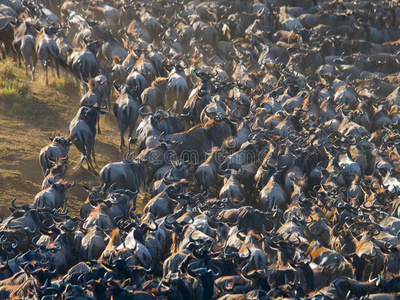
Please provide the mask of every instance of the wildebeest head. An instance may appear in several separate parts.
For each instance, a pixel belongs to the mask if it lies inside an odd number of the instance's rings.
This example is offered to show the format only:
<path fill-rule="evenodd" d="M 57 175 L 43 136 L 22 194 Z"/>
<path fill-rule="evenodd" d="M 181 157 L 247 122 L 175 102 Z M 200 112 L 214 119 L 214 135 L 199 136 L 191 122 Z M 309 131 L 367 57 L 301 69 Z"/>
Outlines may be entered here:
<path fill-rule="evenodd" d="M 373 250 L 371 254 L 363 254 L 360 256 L 354 253 L 350 255 L 347 256 L 348 260 L 349 258 L 355 270 L 354 274 L 357 280 L 362 281 L 364 278 L 364 272 L 366 271 L 366 267 L 374 262 L 377 258 L 377 251 L 374 247 Z"/>
<path fill-rule="evenodd" d="M 70 138 L 66 138 L 61 136 L 57 136 L 53 137 L 49 137 L 49 138 L 54 144 L 58 144 L 61 145 L 68 151 L 71 144 L 73 144 L 74 140 L 75 139 Z"/>
<path fill-rule="evenodd" d="M 93 53 L 93 54 L 97 55 L 97 53 L 102 44 L 102 42 L 98 41 L 93 41 L 89 39 L 86 37 L 84 37 L 84 41 L 86 49 L 87 49 Z"/>
<path fill-rule="evenodd" d="M 127 94 L 133 97 L 138 102 L 139 102 L 138 100 L 136 90 L 137 92 L 137 87 L 130 87 L 130 86 L 126 84 L 120 85 L 117 84 L 116 79 L 113 83 L 114 88 L 117 93 L 121 96 L 122 95 Z"/>
<path fill-rule="evenodd" d="M 101 108 L 94 106 L 92 107 L 82 107 L 81 110 L 81 115 L 85 121 L 89 124 L 95 124 L 97 120 L 98 115 L 101 114 L 105 114 L 106 112 L 101 110 Z"/>

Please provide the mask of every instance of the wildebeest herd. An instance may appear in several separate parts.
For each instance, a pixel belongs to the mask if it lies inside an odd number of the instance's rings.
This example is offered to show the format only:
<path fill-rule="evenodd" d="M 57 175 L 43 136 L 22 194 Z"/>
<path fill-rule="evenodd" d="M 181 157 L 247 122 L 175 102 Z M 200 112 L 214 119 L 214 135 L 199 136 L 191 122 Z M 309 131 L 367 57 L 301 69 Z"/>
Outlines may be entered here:
<path fill-rule="evenodd" d="M 39 160 L 44 178 L 42 190 L 31 203 L 17 204 L 16 198 L 11 201 L 11 215 L 0 222 L 0 299 L 237 299 L 400 299 L 400 152 L 400 91 L 400 7 L 396 1 L 358 1 L 276 0 L 156 1 L 0 0 L 0 35 L 3 57 L 9 55 L 26 68 L 27 80 L 34 80 L 37 61 L 44 67 L 46 83 L 54 66 L 58 76 L 72 76 L 82 91 L 80 106 L 66 137 L 54 132 L 49 145 L 42 149 Z M 77 183 L 89 193 L 78 218 L 69 214 L 65 196 L 73 183 L 66 180 L 69 148 L 74 144 L 82 154 L 77 169 L 86 161 L 88 169 L 96 175 L 95 136 L 100 133 L 99 118 L 109 118 L 120 131 L 120 148 L 127 152 L 122 161 L 107 164 L 99 171 L 99 185 Z M 136 199 L 139 193 L 145 204 L 143 210 L 137 208 Z"/>

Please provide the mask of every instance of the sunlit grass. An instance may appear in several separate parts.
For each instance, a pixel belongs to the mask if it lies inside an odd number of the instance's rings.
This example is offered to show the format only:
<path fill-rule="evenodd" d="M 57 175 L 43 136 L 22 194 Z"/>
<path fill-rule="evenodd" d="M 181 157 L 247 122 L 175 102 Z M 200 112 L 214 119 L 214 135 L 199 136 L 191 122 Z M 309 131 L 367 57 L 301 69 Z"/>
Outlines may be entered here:
<path fill-rule="evenodd" d="M 4 169 L 0 169 L 0 178 L 4 179 L 2 180 L 16 179 L 20 177 L 21 173 L 19 170 L 12 170 Z"/>
<path fill-rule="evenodd" d="M 74 82 L 67 78 L 68 79 L 62 77 L 58 78 L 51 78 L 49 81 L 49 86 L 58 91 L 69 94 L 72 93 L 76 92 L 77 88 Z"/>
<path fill-rule="evenodd" d="M 8 113 L 20 115 L 21 114 L 29 113 L 30 109 L 30 105 L 34 99 L 31 93 L 30 86 L 26 83 L 19 81 L 14 73 L 13 68 L 9 66 L 5 66 L 4 68 L 0 70 L 0 110 L 4 113 Z"/>

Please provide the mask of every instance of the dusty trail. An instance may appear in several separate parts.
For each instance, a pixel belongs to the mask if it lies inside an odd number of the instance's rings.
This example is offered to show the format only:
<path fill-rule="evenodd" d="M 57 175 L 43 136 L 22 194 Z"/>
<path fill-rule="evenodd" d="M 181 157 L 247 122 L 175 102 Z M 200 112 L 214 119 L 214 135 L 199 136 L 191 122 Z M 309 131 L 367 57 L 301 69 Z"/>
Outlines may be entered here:
<path fill-rule="evenodd" d="M 68 126 L 78 110 L 81 94 L 72 77 L 67 76 L 63 71 L 61 77 L 66 80 L 51 79 L 54 75 L 50 70 L 50 86 L 45 86 L 44 74 L 39 66 L 35 82 L 30 81 L 25 75 L 25 69 L 16 67 L 14 63 L 8 60 L 0 62 L 0 72 L 6 68 L 11 68 L 18 81 L 29 84 L 33 98 L 30 111 L 15 115 L 11 112 L 0 111 L 0 215 L 4 217 L 9 214 L 9 209 L 11 198 L 18 197 L 17 203 L 32 203 L 35 195 L 40 191 L 43 178 L 38 160 L 38 156 L 41 149 L 50 142 L 49 137 L 54 130 L 60 130 L 64 134 L 69 134 Z M 116 121 L 113 115 L 108 114 L 100 118 L 101 134 L 96 135 L 95 146 L 98 172 L 107 163 L 120 160 L 127 149 L 119 150 L 119 133 Z M 73 170 L 73 166 L 79 161 L 80 154 L 73 145 L 69 153 L 70 158 L 66 180 L 70 181 L 75 180 L 77 184 L 68 191 L 67 197 L 68 201 L 67 206 L 73 215 L 78 214 L 81 205 L 85 200 L 87 196 L 81 185 L 92 181 L 95 186 L 99 184 L 98 178 L 86 170 L 86 163 L 77 171 Z M 143 204 L 138 200 L 139 211 Z"/>

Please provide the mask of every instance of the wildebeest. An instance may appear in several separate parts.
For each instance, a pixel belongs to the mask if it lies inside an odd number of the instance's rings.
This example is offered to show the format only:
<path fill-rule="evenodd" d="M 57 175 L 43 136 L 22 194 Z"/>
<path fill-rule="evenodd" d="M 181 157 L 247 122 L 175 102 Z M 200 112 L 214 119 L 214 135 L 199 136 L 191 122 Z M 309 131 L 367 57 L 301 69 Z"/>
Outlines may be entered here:
<path fill-rule="evenodd" d="M 41 166 L 42 170 L 44 176 L 47 176 L 54 163 L 60 158 L 67 160 L 68 158 L 68 153 L 70 146 L 74 141 L 73 139 L 60 136 L 53 136 L 55 137 L 50 137 L 51 143 L 42 149 L 41 149 L 39 157 L 39 162 Z"/>
<path fill-rule="evenodd" d="M 58 209 L 66 207 L 66 192 L 72 185 L 62 180 L 58 180 L 58 181 L 51 183 L 50 186 L 36 195 L 34 201 L 34 208 L 45 208 L 47 207 L 53 209 Z"/>
<path fill-rule="evenodd" d="M 93 78 L 98 75 L 99 71 L 99 63 L 96 57 L 98 50 L 101 45 L 101 43 L 97 41 L 91 41 L 84 37 L 85 46 L 83 50 L 78 52 L 78 51 L 72 53 L 69 57 L 68 63 L 69 67 L 73 73 L 78 83 L 81 80 L 87 82 L 91 78 Z"/>
<path fill-rule="evenodd" d="M 120 150 L 125 144 L 124 134 L 129 127 L 129 138 L 132 138 L 132 133 L 135 127 L 137 119 L 139 115 L 139 101 L 135 93 L 136 87 L 132 89 L 129 85 L 118 86 L 114 81 L 114 89 L 118 92 L 119 96 L 114 105 L 113 112 L 118 121 L 121 139 L 120 146 Z"/>
<path fill-rule="evenodd" d="M 35 68 L 37 63 L 36 42 L 36 36 L 37 34 L 35 29 L 35 25 L 32 21 L 26 20 L 20 24 L 15 31 L 13 44 L 16 51 L 18 55 L 19 65 L 21 65 L 21 55 L 24 59 L 26 64 L 26 75 L 28 75 L 28 67 L 31 72 L 31 79 L 34 80 Z"/>
<path fill-rule="evenodd" d="M 59 49 L 57 44 L 54 38 L 54 34 L 57 30 L 61 30 L 61 24 L 59 24 L 59 27 L 54 28 L 54 26 L 39 26 L 37 21 L 34 27 L 41 28 L 36 38 L 36 49 L 37 55 L 39 60 L 42 64 L 46 74 L 46 83 L 48 83 L 48 66 L 52 60 L 55 65 L 58 78 L 60 76 L 59 71 L 59 65 L 64 66 L 62 67 L 67 68 L 66 62 L 63 61 L 59 56 Z"/>
<path fill-rule="evenodd" d="M 8 55 L 12 52 L 14 61 L 16 61 L 17 57 L 17 54 L 14 47 L 13 48 L 14 34 L 15 29 L 13 24 L 11 23 L 15 23 L 15 19 L 7 17 L 2 17 L 4 18 L 0 18 L 0 42 L 1 40 L 4 44 L 5 50 L 5 53 L 2 47 L 1 49 L 3 58 L 4 60 L 6 56 L 6 51 Z"/>
<path fill-rule="evenodd" d="M 155 112 L 157 107 L 162 106 L 164 109 L 165 105 L 166 92 L 168 84 L 168 80 L 167 78 L 159 77 L 153 81 L 150 87 L 146 88 L 143 92 L 141 96 L 142 98 L 142 103 L 147 106 L 149 106 L 152 112 Z"/>
<path fill-rule="evenodd" d="M 79 168 L 82 164 L 85 159 L 87 160 L 88 167 L 93 173 L 97 173 L 96 172 L 91 161 L 91 155 L 95 163 L 94 141 L 96 134 L 96 122 L 100 114 L 106 113 L 98 107 L 81 107 L 78 111 L 75 117 L 71 122 L 69 127 L 70 131 L 70 136 L 75 139 L 75 144 L 78 149 L 81 153 L 81 158 L 79 162 L 75 167 L 75 169 Z"/>
<path fill-rule="evenodd" d="M 398 74 L 400 58 L 398 25 L 400 10 L 396 3 L 368 2 L 315 2 L 309 0 L 197 2 L 177 1 L 73 1 L 59 6 L 48 0 L 32 1 L 24 0 L 23 5 L 36 22 L 53 24 L 61 39 L 66 28 L 71 45 L 64 40 L 64 55 L 69 61 L 68 69 L 79 83 L 89 82 L 89 89 L 71 126 L 71 135 L 65 149 L 53 144 L 48 158 L 42 157 L 45 180 L 34 204 L 11 205 L 12 214 L 0 223 L 0 298 L 153 299 L 390 299 L 398 297 L 399 236 L 400 155 Z M 136 142 L 131 130 L 136 128 L 137 149 L 119 162 L 107 162 L 100 173 L 100 186 L 85 188 L 91 193 L 81 209 L 81 219 L 72 216 L 63 205 L 68 144 L 75 141 L 82 154 L 79 166 L 88 155 L 89 170 L 95 171 L 90 161 L 96 127 L 95 120 L 114 80 L 119 93 L 114 109 L 121 134 L 109 137 L 124 145 L 124 132 L 129 128 L 130 146 Z M 27 18 L 15 31 L 15 43 L 18 53 L 29 55 L 36 34 Z M 2 15 L 17 16 L 12 0 L 3 0 L 0 9 Z M 109 119 L 105 132 L 115 132 L 116 120 Z M 172 114 L 174 101 L 186 114 Z M 108 145 L 105 154 L 122 155 L 112 146 Z M 102 47 L 99 59 L 108 66 L 100 66 L 96 50 Z M 140 193 L 138 206 L 129 204 Z M 65 27 L 55 25 L 61 15 Z M 76 203 L 68 203 L 67 208 L 76 210 Z M 225 177 L 223 188 L 217 175 Z M 143 119 L 136 127 L 138 112 Z"/>
<path fill-rule="evenodd" d="M 101 179 L 101 184 L 100 189 L 103 195 L 106 195 L 108 190 L 111 185 L 115 183 L 114 189 L 128 189 L 133 191 L 136 190 L 144 190 L 145 178 L 146 175 L 145 170 L 145 166 L 144 162 L 137 160 L 130 160 L 126 159 L 120 162 L 112 163 L 108 164 L 102 168 L 99 175 Z"/>

